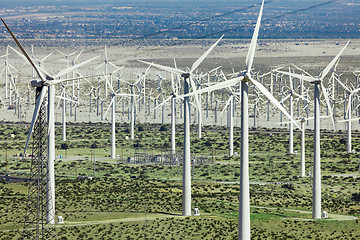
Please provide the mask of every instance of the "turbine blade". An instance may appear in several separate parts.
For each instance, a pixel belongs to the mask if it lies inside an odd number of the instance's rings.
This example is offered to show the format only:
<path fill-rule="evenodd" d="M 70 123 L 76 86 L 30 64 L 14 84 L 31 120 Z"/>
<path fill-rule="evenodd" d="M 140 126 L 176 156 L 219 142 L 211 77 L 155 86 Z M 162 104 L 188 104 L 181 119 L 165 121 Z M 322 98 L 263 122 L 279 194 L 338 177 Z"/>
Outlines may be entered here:
<path fill-rule="evenodd" d="M 195 83 L 192 78 L 190 74 L 190 78 L 189 78 L 191 86 L 193 90 L 194 95 L 193 95 L 195 99 L 196 105 L 197 108 L 200 114 L 199 114 L 201 117 L 201 105 L 199 99 L 200 94 L 198 93 Z"/>
<path fill-rule="evenodd" d="M 311 77 L 313 76 L 307 72 L 303 69 L 302 69 L 294 64 L 291 63 L 292 66 L 296 68 L 300 71 L 301 71 L 307 75 Z"/>
<path fill-rule="evenodd" d="M 106 81 L 105 81 L 108 86 L 109 86 L 110 90 L 112 93 L 113 94 L 115 94 L 115 92 L 112 86 L 113 85 L 111 85 L 109 80 L 107 80 L 107 75 L 104 74 Z"/>
<path fill-rule="evenodd" d="M 96 67 L 95 67 L 93 71 L 97 70 L 98 69 L 104 65 L 105 65 L 105 63 L 101 63 L 101 64 Z"/>
<path fill-rule="evenodd" d="M 344 122 L 355 121 L 360 120 L 360 118 L 356 118 L 352 119 L 346 119 L 335 121 L 339 123 Z"/>
<path fill-rule="evenodd" d="M 258 17 L 254 32 L 252 38 L 251 42 L 246 59 L 246 64 L 247 72 L 250 72 L 252 67 L 254 55 L 255 55 L 256 45 L 258 37 L 259 30 L 262 16 L 264 1 L 264 0 L 262 2 L 262 3 Z"/>
<path fill-rule="evenodd" d="M 41 105 L 46 94 L 47 87 L 43 87 L 39 96 L 37 99 L 31 123 L 28 135 L 25 146 L 24 152 L 24 156 L 25 156 L 28 145 L 31 138 L 32 133 L 38 116 L 40 109 Z"/>
<path fill-rule="evenodd" d="M 209 92 L 217 90 L 224 88 L 230 87 L 240 82 L 245 77 L 241 76 L 236 78 L 235 78 L 222 82 L 216 84 L 199 90 L 195 93 L 191 92 L 191 93 L 181 96 L 182 97 L 192 96 L 196 94 L 201 94 L 207 92 Z"/>
<path fill-rule="evenodd" d="M 320 82 L 321 87 L 324 97 L 325 98 L 328 109 L 332 122 L 334 128 L 335 130 L 335 124 L 332 111 L 332 106 L 331 108 L 329 97 L 327 91 L 322 82 Z"/>
<path fill-rule="evenodd" d="M 103 117 L 105 118 L 108 112 L 114 101 L 114 98 L 116 97 L 112 97 L 111 101 L 106 111 L 105 112 L 104 116 Z"/>
<path fill-rule="evenodd" d="M 191 68 L 190 73 L 192 73 L 202 62 L 210 53 L 216 46 L 223 37 L 225 35 L 222 35 L 206 52 L 197 60 L 194 62 Z"/>
<path fill-rule="evenodd" d="M 185 74 L 186 72 L 176 68 L 169 67 L 154 63 L 146 62 L 147 61 L 137 60 L 140 62 L 156 67 L 165 71 L 166 71 L 177 74 Z"/>
<path fill-rule="evenodd" d="M 84 50 L 85 49 L 82 49 L 79 54 L 75 57 L 73 61 L 76 62 L 77 60 L 80 56 Z"/>
<path fill-rule="evenodd" d="M 294 90 L 293 87 L 293 81 L 292 76 L 289 76 L 289 80 L 290 90 L 293 91 Z M 289 66 L 289 72 L 291 72 L 291 68 Z"/>
<path fill-rule="evenodd" d="M 294 73 L 286 72 L 282 71 L 278 71 L 276 72 L 280 73 L 290 76 L 310 82 L 317 81 L 317 79 L 313 77 L 306 76 Z"/>
<path fill-rule="evenodd" d="M 48 57 L 52 55 L 52 52 L 46 56 L 42 59 L 41 58 L 40 62 L 44 62 Z"/>
<path fill-rule="evenodd" d="M 78 101 L 63 97 L 64 96 L 56 96 L 56 98 L 57 98 L 68 101 L 72 102 L 77 103 Z"/>
<path fill-rule="evenodd" d="M 298 94 L 294 91 L 292 93 L 297 97 L 302 99 L 303 100 L 307 101 L 309 100 L 304 97 Z M 311 102 L 310 103 L 311 105 Z"/>
<path fill-rule="evenodd" d="M 170 100 L 172 100 L 170 99 L 174 97 L 172 96 L 170 96 L 164 100 L 163 101 L 163 102 L 157 105 L 153 110 L 154 110 L 161 107 L 162 106 L 167 102 Z"/>
<path fill-rule="evenodd" d="M 335 78 L 344 89 L 350 93 L 351 91 L 349 88 L 336 77 Z"/>
<path fill-rule="evenodd" d="M 222 115 L 228 106 L 231 100 L 232 96 L 229 96 L 231 97 L 227 100 L 226 104 L 223 109 L 221 113 L 220 112 L 220 117 Z"/>
<path fill-rule="evenodd" d="M 70 81 L 83 79 L 87 81 L 91 84 L 91 82 L 85 78 L 97 77 L 101 75 L 93 75 L 91 76 L 80 76 L 75 78 L 65 79 L 60 79 L 48 81 L 49 85 L 52 85 L 56 84 Z"/>
<path fill-rule="evenodd" d="M 132 96 L 136 97 L 138 95 L 134 94 L 131 94 L 121 93 L 117 93 L 114 95 L 119 96 Z"/>
<path fill-rule="evenodd" d="M 356 88 L 358 89 L 354 89 L 352 92 L 352 94 L 354 94 L 360 91 L 360 88 Z"/>
<path fill-rule="evenodd" d="M 68 68 L 65 69 L 61 71 L 53 77 L 55 79 L 64 75 L 71 72 L 72 71 L 92 61 L 98 58 L 99 56 L 92 58 L 83 62 L 79 64 L 77 64 Z"/>
<path fill-rule="evenodd" d="M 174 74 L 171 74 L 171 85 L 173 94 L 177 94 L 175 93 L 174 82 Z"/>
<path fill-rule="evenodd" d="M 29 56 L 26 52 L 25 50 L 15 36 L 9 28 L 3 19 L 1 17 L 1 20 L 11 35 L 15 42 L 18 46 L 22 52 L 26 59 L 34 69 L 38 75 L 40 79 L 44 82 L 45 82 L 45 78 L 38 69 Z"/>
<path fill-rule="evenodd" d="M 8 63 L 7 63 L 10 68 L 11 68 L 19 74 L 19 72 L 12 64 Z"/>
<path fill-rule="evenodd" d="M 43 79 L 45 79 L 45 76 L 43 74 L 49 75 L 47 73 L 47 72 L 39 67 L 37 67 L 37 70 L 35 69 L 36 72 L 40 74 L 37 75 L 41 78 L 40 79 L 44 81 Z M 27 58 L 21 53 L 12 47 L 11 46 L 7 46 L 11 49 L 19 56 L 25 61 L 29 63 Z M 29 64 L 32 66 L 34 66 L 31 63 Z"/>
<path fill-rule="evenodd" d="M 286 101 L 291 95 L 292 94 L 289 94 L 279 102 L 280 104 Z"/>
<path fill-rule="evenodd" d="M 65 54 L 59 50 L 57 50 L 60 54 L 66 56 L 66 54 Z"/>
<path fill-rule="evenodd" d="M 108 62 L 108 64 L 109 64 L 116 68 L 117 69 L 113 71 L 112 74 L 116 73 L 117 72 L 123 68 L 125 67 L 123 66 L 119 67 L 112 63 L 113 62 Z"/>
<path fill-rule="evenodd" d="M 261 83 L 257 81 L 252 78 L 250 78 L 250 80 L 256 87 L 258 89 L 271 101 L 273 105 L 274 105 L 285 114 L 288 119 L 294 123 L 300 130 L 301 128 L 298 124 L 289 114 L 285 109 L 271 94 Z"/>
<path fill-rule="evenodd" d="M 327 75 L 331 68 L 332 68 L 346 48 L 350 41 L 349 40 L 346 44 L 336 56 L 328 65 L 323 71 L 321 75 L 321 79 L 322 79 Z"/>

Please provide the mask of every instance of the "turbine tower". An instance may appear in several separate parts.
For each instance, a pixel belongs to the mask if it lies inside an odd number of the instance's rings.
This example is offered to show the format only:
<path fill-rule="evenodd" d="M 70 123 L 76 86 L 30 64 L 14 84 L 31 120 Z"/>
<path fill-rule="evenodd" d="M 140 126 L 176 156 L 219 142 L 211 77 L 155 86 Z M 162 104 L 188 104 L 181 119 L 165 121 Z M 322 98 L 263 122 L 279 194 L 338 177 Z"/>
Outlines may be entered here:
<path fill-rule="evenodd" d="M 333 116 L 328 93 L 323 84 L 323 80 L 335 64 L 349 43 L 348 41 L 347 43 L 336 56 L 327 66 L 321 73 L 318 77 L 307 76 L 293 73 L 278 71 L 278 72 L 307 81 L 314 84 L 314 152 L 313 175 L 313 211 L 312 215 L 313 219 L 321 219 L 321 186 L 320 147 L 320 87 L 321 87 L 331 118 L 333 126 L 335 127 Z"/>
<path fill-rule="evenodd" d="M 352 108 L 353 96 L 359 92 L 360 90 L 360 88 L 352 89 L 348 87 L 337 78 L 336 79 L 348 94 L 348 104 L 346 112 L 347 118 L 347 119 L 343 121 L 347 122 L 347 132 L 348 130 L 347 137 L 347 153 L 352 153 L 352 142 L 351 138 L 352 126 L 352 121 L 358 120 L 358 118 L 352 119 Z M 340 122 L 344 122 L 342 121 L 337 121 Z"/>
<path fill-rule="evenodd" d="M 111 93 L 110 92 L 111 100 L 109 106 L 104 115 L 104 117 L 106 116 L 111 106 L 111 158 L 114 159 L 116 158 L 116 136 L 115 132 L 116 124 L 116 113 L 115 109 L 116 103 L 116 96 L 134 96 L 130 94 L 117 93 L 115 90 L 114 92 L 114 90 L 110 82 L 111 81 L 107 81 L 107 77 L 105 74 L 106 83 L 106 85 L 107 83 L 109 88 Z"/>

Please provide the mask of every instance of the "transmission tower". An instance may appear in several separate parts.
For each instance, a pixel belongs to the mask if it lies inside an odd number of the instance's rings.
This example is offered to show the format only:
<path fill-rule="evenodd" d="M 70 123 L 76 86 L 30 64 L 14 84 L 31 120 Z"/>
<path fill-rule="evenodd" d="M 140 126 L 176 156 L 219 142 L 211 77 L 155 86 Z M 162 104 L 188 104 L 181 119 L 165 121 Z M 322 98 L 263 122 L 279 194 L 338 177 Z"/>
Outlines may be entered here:
<path fill-rule="evenodd" d="M 29 185 L 28 192 L 27 207 L 24 224 L 23 239 L 35 239 L 39 240 L 48 239 L 57 239 L 55 228 L 55 216 L 49 213 L 51 212 L 52 204 L 47 204 L 52 202 L 49 185 L 47 155 L 47 124 L 45 104 L 43 101 L 40 108 L 37 120 L 34 127 L 33 134 L 33 143 L 31 163 Z M 36 87 L 36 101 L 39 97 L 43 87 Z"/>

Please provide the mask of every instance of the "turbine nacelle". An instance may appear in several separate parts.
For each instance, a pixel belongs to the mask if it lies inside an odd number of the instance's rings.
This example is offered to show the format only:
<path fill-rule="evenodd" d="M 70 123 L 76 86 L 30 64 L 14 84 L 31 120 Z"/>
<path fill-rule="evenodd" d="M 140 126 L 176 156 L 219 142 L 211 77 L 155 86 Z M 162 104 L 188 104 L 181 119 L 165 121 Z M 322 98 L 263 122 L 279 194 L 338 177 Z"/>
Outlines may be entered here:
<path fill-rule="evenodd" d="M 316 80 L 309 82 L 312 84 L 316 84 L 317 85 L 321 83 L 322 81 L 322 79 L 316 79 Z"/>
<path fill-rule="evenodd" d="M 244 77 L 242 81 L 248 82 L 249 80 L 250 82 L 251 76 L 250 72 L 244 71 L 246 72 L 242 72 L 239 76 L 243 76 Z"/>
<path fill-rule="evenodd" d="M 35 79 L 30 81 L 30 85 L 33 87 L 40 88 L 44 86 L 45 85 L 43 81 Z"/>
<path fill-rule="evenodd" d="M 184 73 L 180 75 L 182 76 L 181 77 L 185 78 L 186 79 L 190 78 L 190 73 Z"/>

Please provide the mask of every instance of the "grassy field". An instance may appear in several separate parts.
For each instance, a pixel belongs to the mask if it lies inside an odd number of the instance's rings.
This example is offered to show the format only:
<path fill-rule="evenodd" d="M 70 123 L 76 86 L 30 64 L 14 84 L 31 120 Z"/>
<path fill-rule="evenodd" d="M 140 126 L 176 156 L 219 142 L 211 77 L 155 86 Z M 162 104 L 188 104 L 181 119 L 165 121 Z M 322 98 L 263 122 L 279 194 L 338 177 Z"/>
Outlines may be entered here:
<path fill-rule="evenodd" d="M 124 163 L 122 159 L 134 154 L 134 144 L 150 148 L 154 155 L 167 151 L 169 147 L 169 131 L 159 131 L 161 125 L 146 125 L 138 132 L 136 141 L 124 140 L 128 133 L 126 125 L 118 125 L 118 160 L 109 160 L 110 145 L 109 141 L 110 129 L 95 124 L 87 127 L 78 126 L 68 127 L 69 140 L 66 147 L 58 139 L 56 155 L 63 156 L 55 161 L 56 177 L 56 214 L 65 218 L 65 225 L 57 225 L 57 239 L 237 239 L 237 225 L 239 196 L 240 158 L 236 156 L 232 158 L 227 157 L 227 132 L 220 129 L 207 129 L 202 139 L 192 138 L 192 151 L 195 156 L 206 156 L 215 162 L 211 164 L 197 164 L 193 165 L 192 198 L 192 207 L 200 208 L 201 216 L 181 217 L 181 193 L 182 166 L 154 165 L 137 165 Z M 300 170 L 300 155 L 287 155 L 287 133 L 275 133 L 263 132 L 250 134 L 250 173 L 251 219 L 252 239 L 360 239 L 360 229 L 356 217 L 360 216 L 359 175 L 359 154 L 346 154 L 346 143 L 341 135 L 323 135 L 321 143 L 322 147 L 322 209 L 330 213 L 330 219 L 311 221 L 312 195 L 311 177 L 298 178 Z M 0 239 L 20 239 L 26 209 L 27 183 L 9 183 L 1 182 L 0 187 Z M 0 172 L 6 173 L 6 165 L 5 154 L 7 150 L 7 172 L 13 175 L 27 176 L 31 159 L 12 156 L 22 151 L 27 130 L 19 125 L 0 125 Z M 311 172 L 312 158 L 312 135 L 308 135 L 306 141 L 306 170 Z M 95 179 L 76 181 L 76 175 L 93 176 L 94 150 L 96 162 Z M 235 151 L 239 151 L 239 134 L 235 133 Z M 360 146 L 358 137 L 354 136 L 353 143 L 356 150 Z M 296 134 L 295 141 L 295 150 L 299 150 L 299 140 Z M 181 148 L 181 130 L 179 132 L 177 145 Z"/>

